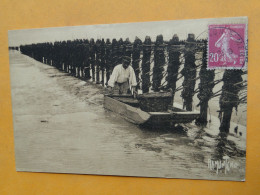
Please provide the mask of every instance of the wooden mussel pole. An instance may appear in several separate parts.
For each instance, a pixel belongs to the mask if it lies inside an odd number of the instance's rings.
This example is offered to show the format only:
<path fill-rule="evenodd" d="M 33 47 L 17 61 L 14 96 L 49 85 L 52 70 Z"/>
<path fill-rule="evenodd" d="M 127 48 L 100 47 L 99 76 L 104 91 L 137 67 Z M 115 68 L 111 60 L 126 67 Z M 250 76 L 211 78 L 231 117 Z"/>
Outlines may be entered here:
<path fill-rule="evenodd" d="M 80 54 L 81 52 L 80 60 L 79 73 L 79 77 L 83 78 L 85 77 L 84 74 L 84 70 L 85 66 L 84 68 L 85 58 L 85 54 L 86 56 L 85 51 L 85 47 L 84 42 L 85 41 L 81 40 L 80 48 L 81 50 Z"/>
<path fill-rule="evenodd" d="M 140 72 L 140 66 L 139 68 L 140 60 L 140 55 L 142 47 L 142 41 L 137 37 L 135 37 L 135 40 L 133 44 L 133 49 L 132 62 L 132 66 L 135 72 L 136 76 L 137 84 L 138 82 L 137 86 L 138 90 L 140 87 L 140 78 L 139 80 Z"/>
<path fill-rule="evenodd" d="M 153 73 L 153 77 L 152 81 L 153 81 L 152 87 L 153 85 L 153 90 L 156 92 L 160 91 L 161 83 L 161 81 L 163 77 L 163 72 L 164 68 L 163 68 L 165 64 L 165 56 L 164 52 L 165 46 L 163 41 L 163 37 L 162 35 L 158 35 L 156 38 L 156 40 L 154 50 L 154 62 Z"/>
<path fill-rule="evenodd" d="M 222 81 L 223 79 L 222 93 L 220 97 L 219 104 L 220 102 L 220 109 L 219 116 L 221 123 L 219 129 L 221 133 L 229 133 L 230 124 L 233 108 L 237 108 L 237 107 L 239 103 L 239 98 L 238 94 L 242 88 L 243 87 L 242 82 L 243 81 L 242 77 L 243 71 L 241 70 L 225 70 Z"/>
<path fill-rule="evenodd" d="M 95 51 L 96 49 L 94 40 L 93 37 L 90 41 L 90 61 L 91 67 L 92 77 L 92 81 L 95 81 Z"/>
<path fill-rule="evenodd" d="M 67 63 L 66 59 L 66 55 L 67 51 L 65 50 L 67 50 L 67 46 L 66 41 L 62 41 L 61 52 L 62 56 L 61 54 L 62 58 L 62 62 L 63 66 L 62 69 L 65 73 L 66 71 L 67 64 L 66 61 Z"/>
<path fill-rule="evenodd" d="M 168 89 L 172 89 L 173 95 L 173 102 L 176 88 L 176 84 L 178 77 L 178 73 L 180 65 L 180 54 L 181 56 L 180 48 L 180 44 L 178 36 L 175 34 L 169 42 L 168 47 L 169 57 L 169 61 L 167 69 L 167 73 L 168 73 L 166 78 L 167 84 L 166 88 Z"/>
<path fill-rule="evenodd" d="M 65 64 L 66 62 L 66 68 L 65 72 L 69 73 L 70 63 L 70 49 L 71 41 L 67 41 L 66 46 L 66 59 L 65 57 L 66 61 Z"/>
<path fill-rule="evenodd" d="M 194 49 L 195 43 L 195 38 L 194 34 L 189 34 L 186 42 L 185 55 L 185 62 L 184 67 L 181 72 L 181 73 L 184 77 L 184 80 L 182 84 L 183 86 L 182 97 L 184 100 L 183 109 L 185 109 L 188 111 L 192 111 L 192 104 L 193 100 L 194 92 L 196 81 L 196 74 L 195 55 L 195 47 Z"/>
<path fill-rule="evenodd" d="M 116 66 L 118 64 L 122 64 L 122 61 L 124 53 L 124 43 L 122 38 L 121 37 L 117 43 L 118 48 L 117 51 L 117 61 Z"/>
<path fill-rule="evenodd" d="M 131 58 L 132 56 L 133 50 L 133 46 L 129 39 L 130 38 L 126 38 L 125 43 L 124 41 L 124 45 L 123 56 L 127 56 Z"/>
<path fill-rule="evenodd" d="M 100 84 L 100 75 L 101 59 L 101 41 L 99 38 L 96 42 L 96 48 L 95 46 L 96 50 L 95 48 L 96 54 L 96 83 L 99 84 Z"/>
<path fill-rule="evenodd" d="M 84 41 L 84 51 L 83 49 L 84 53 L 83 51 L 84 55 L 84 78 L 88 80 L 89 79 L 91 78 L 90 73 L 90 55 L 89 44 L 89 40 L 87 39 L 85 40 Z"/>
<path fill-rule="evenodd" d="M 72 60 L 71 65 L 71 73 L 75 78 L 76 76 L 76 69 L 77 55 L 75 51 L 76 51 L 77 45 L 75 40 L 72 45 L 71 60 Z"/>
<path fill-rule="evenodd" d="M 204 44 L 202 59 L 202 65 L 199 74 L 200 78 L 200 82 L 198 88 L 199 88 L 199 92 L 197 96 L 200 101 L 198 105 L 196 106 L 200 106 L 200 115 L 198 119 L 196 120 L 196 124 L 202 126 L 206 126 L 208 121 L 207 119 L 208 111 L 208 103 L 211 98 L 213 95 L 213 89 L 215 85 L 214 81 L 215 75 L 215 71 L 213 70 L 207 70 L 207 42 L 205 39 Z"/>
<path fill-rule="evenodd" d="M 111 74 L 113 70 L 116 65 L 117 65 L 118 61 L 118 44 L 115 38 L 114 40 L 113 38 L 112 43 L 112 53 L 111 57 L 112 55 L 112 60 L 111 64 L 112 66 L 110 72 L 111 70 Z"/>
<path fill-rule="evenodd" d="M 106 41 L 105 48 L 105 61 L 106 77 L 106 86 L 109 79 L 110 79 L 110 75 L 112 72 L 112 56 L 111 58 L 112 52 L 112 46 L 110 40 L 111 39 L 107 39 Z"/>
<path fill-rule="evenodd" d="M 77 74 L 76 72 L 76 77 L 80 78 L 82 74 L 83 65 L 84 61 L 84 56 L 83 52 L 84 50 L 83 41 L 81 40 L 79 40 L 76 45 L 76 59 L 75 57 L 76 63 L 75 61 L 76 68 Z"/>
<path fill-rule="evenodd" d="M 150 68 L 151 60 L 150 62 L 152 47 L 151 39 L 148 35 L 147 37 L 146 35 L 145 40 L 143 43 L 143 50 L 142 67 L 142 72 L 141 76 L 142 82 L 142 89 L 143 93 L 147 93 L 149 92 L 150 84 Z"/>
<path fill-rule="evenodd" d="M 62 67 L 63 62 L 62 57 L 63 59 L 62 48 L 62 42 L 58 42 L 57 47 L 57 54 L 56 58 L 57 68 L 62 71 L 63 68 Z"/>
<path fill-rule="evenodd" d="M 101 81 L 103 87 L 105 84 L 105 43 L 104 39 L 102 39 L 100 48 L 101 58 L 100 62 L 101 74 Z"/>

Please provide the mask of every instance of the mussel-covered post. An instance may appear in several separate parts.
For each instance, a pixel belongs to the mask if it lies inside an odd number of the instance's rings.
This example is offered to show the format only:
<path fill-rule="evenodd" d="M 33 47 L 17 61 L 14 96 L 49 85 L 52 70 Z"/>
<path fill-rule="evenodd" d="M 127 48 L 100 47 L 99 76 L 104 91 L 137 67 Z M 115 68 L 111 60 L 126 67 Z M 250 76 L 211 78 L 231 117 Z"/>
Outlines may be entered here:
<path fill-rule="evenodd" d="M 55 51 L 56 55 L 56 60 L 55 58 L 56 64 L 56 68 L 60 70 L 62 70 L 62 62 L 61 58 L 62 60 L 62 55 L 61 50 L 62 52 L 61 47 L 61 42 L 57 42 L 56 53 Z"/>
<path fill-rule="evenodd" d="M 72 51 L 72 41 L 68 40 L 70 41 L 67 41 L 67 55 L 68 53 L 67 57 L 68 61 L 67 60 L 68 65 L 68 69 L 67 72 L 70 73 L 71 66 L 72 60 L 72 53 L 71 55 Z"/>
<path fill-rule="evenodd" d="M 33 50 L 33 57 L 36 61 L 37 59 L 37 44 L 32 44 L 34 45 Z"/>
<path fill-rule="evenodd" d="M 195 38 L 194 34 L 189 34 L 186 42 L 185 49 L 185 62 L 184 67 L 181 72 L 181 73 L 184 77 L 184 80 L 182 84 L 183 86 L 183 90 L 181 95 L 184 100 L 183 108 L 186 108 L 187 111 L 192 111 L 192 104 L 193 100 L 194 92 L 196 81 L 196 73 L 195 54 L 195 50 L 196 46 L 195 42 Z"/>
<path fill-rule="evenodd" d="M 76 46 L 76 61 L 75 65 L 76 63 L 77 75 L 75 76 L 80 77 L 81 77 L 82 73 L 82 69 L 84 60 L 84 56 L 83 51 L 84 51 L 83 42 L 82 40 L 79 40 Z"/>
<path fill-rule="evenodd" d="M 117 65 L 118 61 L 118 44 L 115 38 L 114 40 L 113 38 L 112 43 L 112 56 L 111 54 L 112 58 L 112 63 L 111 63 L 112 65 L 111 70 L 111 74 L 113 70 L 116 65 Z"/>
<path fill-rule="evenodd" d="M 154 50 L 154 59 L 153 76 L 153 90 L 156 92 L 160 91 L 161 81 L 163 77 L 163 73 L 165 62 L 165 56 L 164 51 L 165 45 L 164 47 L 163 37 L 162 35 L 158 35 L 156 38 L 156 40 Z"/>
<path fill-rule="evenodd" d="M 72 75 L 73 71 L 73 65 L 74 61 L 73 63 L 74 57 L 74 49 L 75 51 L 74 46 L 74 42 L 72 41 L 70 45 L 70 56 L 69 54 L 70 58 L 69 63 L 70 64 L 69 69 L 69 71 Z"/>
<path fill-rule="evenodd" d="M 99 84 L 100 84 L 100 74 L 101 58 L 101 41 L 99 38 L 96 42 L 96 83 Z"/>
<path fill-rule="evenodd" d="M 63 70 L 63 66 L 64 58 L 64 54 L 63 49 L 64 51 L 63 44 L 62 42 L 59 42 L 59 53 L 58 57 L 60 70 L 64 71 Z"/>
<path fill-rule="evenodd" d="M 122 51 L 124 51 L 123 55 L 126 56 L 130 57 L 131 58 L 132 57 L 133 47 L 132 43 L 130 42 L 129 38 L 127 38 L 124 43 L 124 50 Z"/>
<path fill-rule="evenodd" d="M 71 73 L 74 77 L 76 74 L 75 62 L 76 56 L 75 55 L 76 45 L 75 41 L 73 41 L 71 47 L 71 61 L 70 65 L 71 69 Z"/>
<path fill-rule="evenodd" d="M 46 50 L 47 46 L 46 48 L 46 43 L 43 43 L 42 48 L 41 62 L 45 64 L 44 60 L 46 57 Z"/>
<path fill-rule="evenodd" d="M 140 78 L 139 80 L 140 69 L 139 65 L 140 61 L 140 56 L 142 44 L 142 41 L 137 37 L 136 37 L 134 42 L 133 45 L 133 53 L 132 57 L 133 61 L 132 62 L 132 66 L 135 72 L 138 85 L 137 84 L 137 88 L 140 88 Z"/>
<path fill-rule="evenodd" d="M 85 79 L 89 79 L 91 78 L 90 75 L 90 55 L 89 46 L 89 42 L 87 38 L 85 41 L 84 39 L 84 75 Z"/>
<path fill-rule="evenodd" d="M 206 126 L 208 121 L 207 119 L 208 111 L 208 103 L 211 98 L 213 95 L 213 91 L 212 91 L 215 85 L 214 78 L 215 78 L 215 74 L 214 70 L 207 70 L 207 42 L 205 39 L 204 44 L 204 45 L 202 49 L 203 50 L 202 59 L 202 65 L 199 74 L 200 78 L 200 82 L 198 87 L 199 89 L 198 95 L 197 96 L 199 100 L 199 104 L 196 106 L 200 106 L 200 115 L 196 122 L 197 125 Z"/>
<path fill-rule="evenodd" d="M 105 43 L 104 39 L 102 39 L 100 49 L 101 58 L 100 62 L 101 74 L 101 80 L 102 86 L 104 86 L 105 74 Z"/>
<path fill-rule="evenodd" d="M 106 76 L 106 86 L 109 79 L 110 79 L 110 75 L 112 70 L 112 59 L 111 54 L 112 56 L 112 46 L 109 38 L 108 40 L 107 38 L 105 48 L 105 60 Z"/>
<path fill-rule="evenodd" d="M 142 67 L 142 72 L 141 76 L 142 82 L 142 89 L 143 93 L 145 93 L 149 92 L 150 84 L 150 68 L 151 60 L 150 62 L 152 48 L 151 39 L 148 35 L 147 37 L 146 35 L 145 40 L 143 43 L 143 50 Z"/>
<path fill-rule="evenodd" d="M 167 82 L 167 89 L 172 89 L 173 95 L 173 99 L 174 97 L 176 88 L 176 84 L 178 77 L 178 73 L 180 65 L 180 57 L 181 53 L 179 49 L 180 44 L 178 36 L 175 34 L 169 42 L 168 47 L 169 57 L 169 61 L 167 69 L 167 73 L 168 73 L 166 78 Z"/>
<path fill-rule="evenodd" d="M 95 81 L 95 51 L 96 49 L 94 40 L 93 37 L 90 41 L 90 61 L 91 67 L 92 77 L 92 81 Z"/>
<path fill-rule="evenodd" d="M 229 133 L 230 123 L 233 107 L 237 109 L 237 107 L 239 103 L 239 94 L 238 94 L 243 86 L 242 83 L 243 79 L 242 78 L 243 71 L 241 70 L 225 70 L 222 81 L 223 79 L 222 93 L 219 101 L 220 105 L 220 109 L 219 116 L 221 123 L 220 127 L 219 128 L 220 132 L 225 133 Z"/>
<path fill-rule="evenodd" d="M 77 77 L 78 77 L 79 71 L 80 55 L 80 51 L 81 53 L 80 48 L 80 44 L 78 38 L 75 42 L 74 40 L 74 52 L 73 50 L 74 58 L 73 62 L 74 68 L 74 72 L 75 72 L 74 76 Z"/>
<path fill-rule="evenodd" d="M 47 64 L 48 64 L 47 59 L 48 57 L 49 59 L 49 47 L 50 47 L 48 43 L 46 43 L 45 46 L 45 50 L 44 59 L 44 63 Z"/>
<path fill-rule="evenodd" d="M 44 57 L 46 54 L 46 43 L 42 43 L 41 49 L 40 62 L 45 63 L 43 61 Z"/>
<path fill-rule="evenodd" d="M 79 76 L 83 78 L 84 76 L 85 63 L 84 65 L 85 61 L 85 57 L 86 53 L 85 48 L 84 40 L 81 40 L 80 49 L 81 49 L 80 56 L 81 54 L 80 59 L 80 71 L 79 69 L 80 74 Z"/>
<path fill-rule="evenodd" d="M 64 72 L 65 70 L 66 72 L 66 64 L 67 66 L 66 61 L 67 56 L 66 55 L 67 51 L 66 50 L 67 48 L 66 41 L 62 41 L 62 47 L 61 45 L 62 52 L 61 50 L 62 56 L 62 61 L 63 67 L 62 67 Z"/>
<path fill-rule="evenodd" d="M 58 68 L 57 56 L 58 54 L 58 42 L 54 42 L 53 50 L 52 55 L 52 65 L 56 68 Z M 35 52 L 34 54 L 34 58 L 36 58 L 37 57 L 37 53 Z"/>
<path fill-rule="evenodd" d="M 47 45 L 47 51 L 48 55 L 46 57 L 46 64 L 51 65 L 52 52 L 53 44 L 48 42 Z"/>
<path fill-rule="evenodd" d="M 121 37 L 117 43 L 118 47 L 117 54 L 117 64 L 115 65 L 119 64 L 122 64 L 122 62 L 124 51 L 124 43 L 122 38 Z"/>

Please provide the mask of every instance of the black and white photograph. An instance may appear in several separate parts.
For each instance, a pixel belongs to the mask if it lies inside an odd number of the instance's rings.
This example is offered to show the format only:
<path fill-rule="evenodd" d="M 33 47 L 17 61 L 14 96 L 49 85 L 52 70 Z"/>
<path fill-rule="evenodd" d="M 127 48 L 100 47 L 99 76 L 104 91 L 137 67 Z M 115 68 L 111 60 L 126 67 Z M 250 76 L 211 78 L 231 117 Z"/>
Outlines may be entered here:
<path fill-rule="evenodd" d="M 15 30 L 8 31 L 10 70 L 16 170 L 24 172 L 39 172 L 102 175 L 196 179 L 211 180 L 245 181 L 247 118 L 247 31 L 248 17 L 235 17 L 233 18 L 222 18 L 107 24 Z"/>

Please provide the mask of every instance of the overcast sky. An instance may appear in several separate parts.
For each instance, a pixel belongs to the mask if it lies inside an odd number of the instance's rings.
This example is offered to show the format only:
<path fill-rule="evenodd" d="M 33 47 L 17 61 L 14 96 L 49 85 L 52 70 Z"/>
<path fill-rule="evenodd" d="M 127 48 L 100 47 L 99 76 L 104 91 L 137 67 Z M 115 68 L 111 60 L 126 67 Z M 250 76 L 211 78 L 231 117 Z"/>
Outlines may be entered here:
<path fill-rule="evenodd" d="M 143 41 L 146 35 L 151 36 L 152 40 L 154 41 L 157 35 L 161 34 L 164 36 L 164 40 L 170 40 L 174 34 L 178 35 L 180 39 L 186 39 L 189 33 L 194 33 L 195 37 L 202 38 L 207 38 L 207 28 L 208 24 L 212 24 L 247 23 L 247 17 L 238 17 L 236 18 L 229 18 L 207 19 L 185 20 L 164 21 L 156 22 L 127 23 L 117 24 L 90 25 L 84 26 L 80 26 L 58 27 L 37 29 L 15 30 L 8 31 L 9 46 L 18 46 L 23 44 L 27 44 L 45 42 L 50 42 L 68 40 L 92 38 L 96 39 L 99 38 L 114 38 L 118 39 L 121 38 L 125 39 L 128 38 L 132 41 L 134 41 L 136 35 Z"/>

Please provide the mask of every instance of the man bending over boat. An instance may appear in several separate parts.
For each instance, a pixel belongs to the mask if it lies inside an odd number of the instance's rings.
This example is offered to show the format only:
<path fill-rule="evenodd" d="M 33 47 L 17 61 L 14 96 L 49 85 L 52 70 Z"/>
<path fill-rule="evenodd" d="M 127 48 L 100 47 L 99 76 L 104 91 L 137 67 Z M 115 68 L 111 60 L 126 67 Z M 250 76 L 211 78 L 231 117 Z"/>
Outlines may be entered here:
<path fill-rule="evenodd" d="M 134 71 L 132 67 L 130 66 L 131 60 L 131 58 L 127 56 L 126 55 L 123 59 L 123 63 L 116 66 L 115 67 L 110 78 L 108 82 L 108 88 L 111 93 L 113 91 L 114 94 L 121 94 L 126 95 L 124 94 L 129 94 L 130 90 L 130 86 L 132 88 L 134 96 L 136 93 L 136 85 L 137 85 L 135 72 Z"/>

